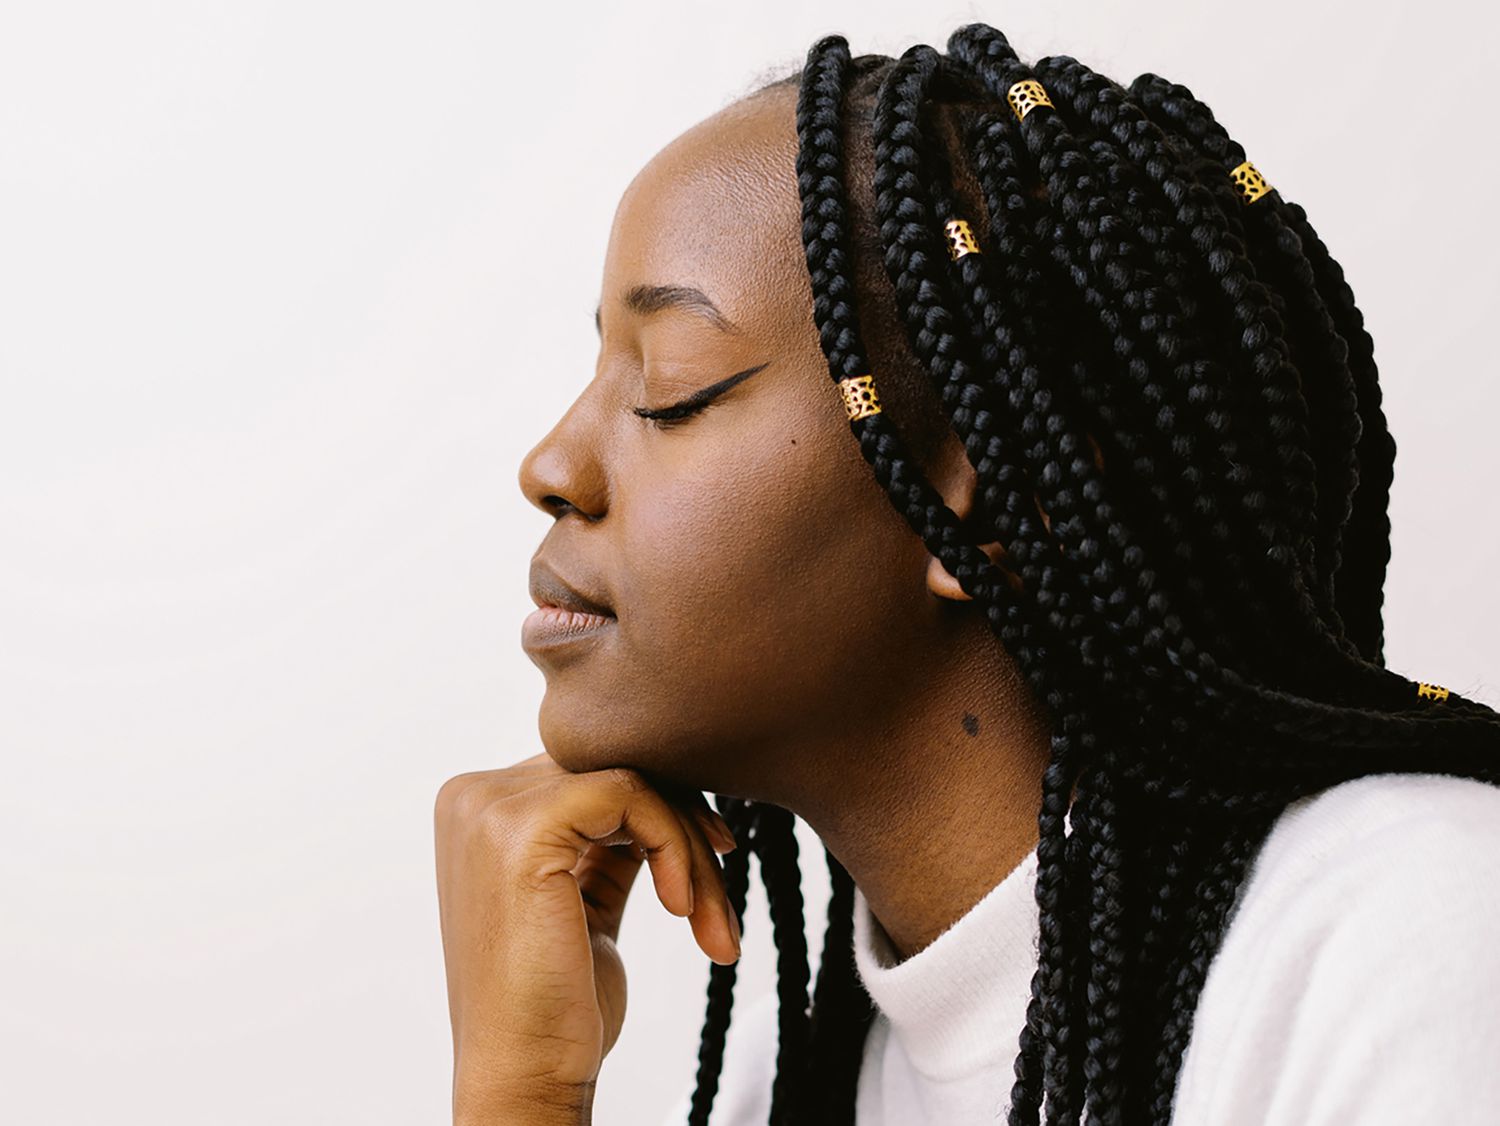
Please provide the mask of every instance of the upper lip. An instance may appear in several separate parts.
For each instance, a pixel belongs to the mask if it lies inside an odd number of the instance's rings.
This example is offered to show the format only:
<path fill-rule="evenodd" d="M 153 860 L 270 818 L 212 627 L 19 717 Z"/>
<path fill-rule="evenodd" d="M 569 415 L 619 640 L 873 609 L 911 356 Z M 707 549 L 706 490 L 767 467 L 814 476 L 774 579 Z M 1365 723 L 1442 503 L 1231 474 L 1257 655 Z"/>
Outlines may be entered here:
<path fill-rule="evenodd" d="M 531 597 L 538 607 L 553 606 L 578 612 L 613 617 L 613 613 L 601 600 L 588 596 L 564 579 L 544 561 L 535 558 L 530 567 L 529 585 Z"/>

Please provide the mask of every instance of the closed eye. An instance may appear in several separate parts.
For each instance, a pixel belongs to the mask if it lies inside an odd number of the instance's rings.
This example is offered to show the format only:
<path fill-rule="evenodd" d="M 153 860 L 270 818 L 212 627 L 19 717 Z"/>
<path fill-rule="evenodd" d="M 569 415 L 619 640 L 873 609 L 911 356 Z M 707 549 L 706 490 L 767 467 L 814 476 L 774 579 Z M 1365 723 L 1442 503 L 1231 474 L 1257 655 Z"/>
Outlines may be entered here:
<path fill-rule="evenodd" d="M 698 403 L 683 402 L 669 407 L 656 409 L 641 407 L 633 407 L 633 412 L 658 428 L 665 429 L 678 424 L 685 419 L 706 410 L 710 403 L 706 400 Z"/>
<path fill-rule="evenodd" d="M 679 402 L 663 408 L 653 408 L 641 406 L 632 408 L 633 413 L 660 428 L 668 428 L 705 409 L 712 401 L 735 385 L 769 366 L 769 361 L 730 376 L 695 392 Z"/>

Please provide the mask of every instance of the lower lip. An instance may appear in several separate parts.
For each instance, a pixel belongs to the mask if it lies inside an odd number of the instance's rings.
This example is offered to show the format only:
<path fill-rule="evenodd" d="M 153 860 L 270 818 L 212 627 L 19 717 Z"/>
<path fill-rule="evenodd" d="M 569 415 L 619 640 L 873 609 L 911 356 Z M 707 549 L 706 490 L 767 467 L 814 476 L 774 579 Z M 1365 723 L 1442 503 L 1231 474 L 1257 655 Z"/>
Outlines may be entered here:
<path fill-rule="evenodd" d="M 575 611 L 553 606 L 545 606 L 537 609 L 527 616 L 522 625 L 522 643 L 524 648 L 531 649 L 547 647 L 595 636 L 616 623 L 616 617 Z"/>

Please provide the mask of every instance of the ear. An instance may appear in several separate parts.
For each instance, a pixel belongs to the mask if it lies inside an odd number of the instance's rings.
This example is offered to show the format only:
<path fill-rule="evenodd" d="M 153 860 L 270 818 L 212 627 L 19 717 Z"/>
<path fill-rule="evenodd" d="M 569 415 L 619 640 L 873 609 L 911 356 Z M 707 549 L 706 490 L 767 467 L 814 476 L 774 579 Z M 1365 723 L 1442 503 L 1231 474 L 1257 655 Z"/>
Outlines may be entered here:
<path fill-rule="evenodd" d="M 930 471 L 930 481 L 959 519 L 967 524 L 973 515 L 977 488 L 977 472 L 968 459 L 959 436 L 950 429 L 946 433 Z M 972 601 L 971 597 L 936 556 L 929 554 L 925 585 L 935 596 L 956 601 Z M 990 561 L 1000 567 L 1015 590 L 1022 591 L 1024 587 L 1021 577 L 1009 568 L 1004 546 L 998 541 L 979 544 Z M 1050 528 L 1046 515 L 1037 505 L 1043 521 Z"/>

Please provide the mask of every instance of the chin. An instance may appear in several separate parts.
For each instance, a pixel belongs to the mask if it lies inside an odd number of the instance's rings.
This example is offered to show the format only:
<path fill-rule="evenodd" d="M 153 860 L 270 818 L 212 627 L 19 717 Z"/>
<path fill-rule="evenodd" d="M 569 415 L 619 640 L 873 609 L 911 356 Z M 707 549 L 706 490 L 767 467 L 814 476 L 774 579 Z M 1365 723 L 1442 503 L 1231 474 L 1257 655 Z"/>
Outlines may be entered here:
<path fill-rule="evenodd" d="M 543 747 L 550 758 L 566 771 L 577 774 L 622 767 L 636 770 L 647 776 L 655 785 L 668 787 L 693 785 L 690 779 L 702 774 L 706 761 L 701 748 L 665 742 L 661 733 L 645 734 L 629 729 L 620 716 L 588 705 L 564 705 L 549 693 L 544 699 L 538 714 L 538 728 Z"/>
<path fill-rule="evenodd" d="M 559 766 L 571 773 L 585 773 L 622 766 L 639 766 L 638 758 L 630 755 L 630 744 L 618 737 L 619 723 L 587 705 L 565 705 L 554 699 L 554 693 L 549 691 L 544 698 L 538 713 L 538 730 L 544 750 Z"/>
<path fill-rule="evenodd" d="M 550 717 L 548 709 L 544 704 L 539 714 L 538 730 L 544 750 L 552 760 L 564 769 L 572 773 L 585 773 L 605 768 L 599 746 L 595 743 L 582 737 L 582 733 L 566 721 Z"/>

